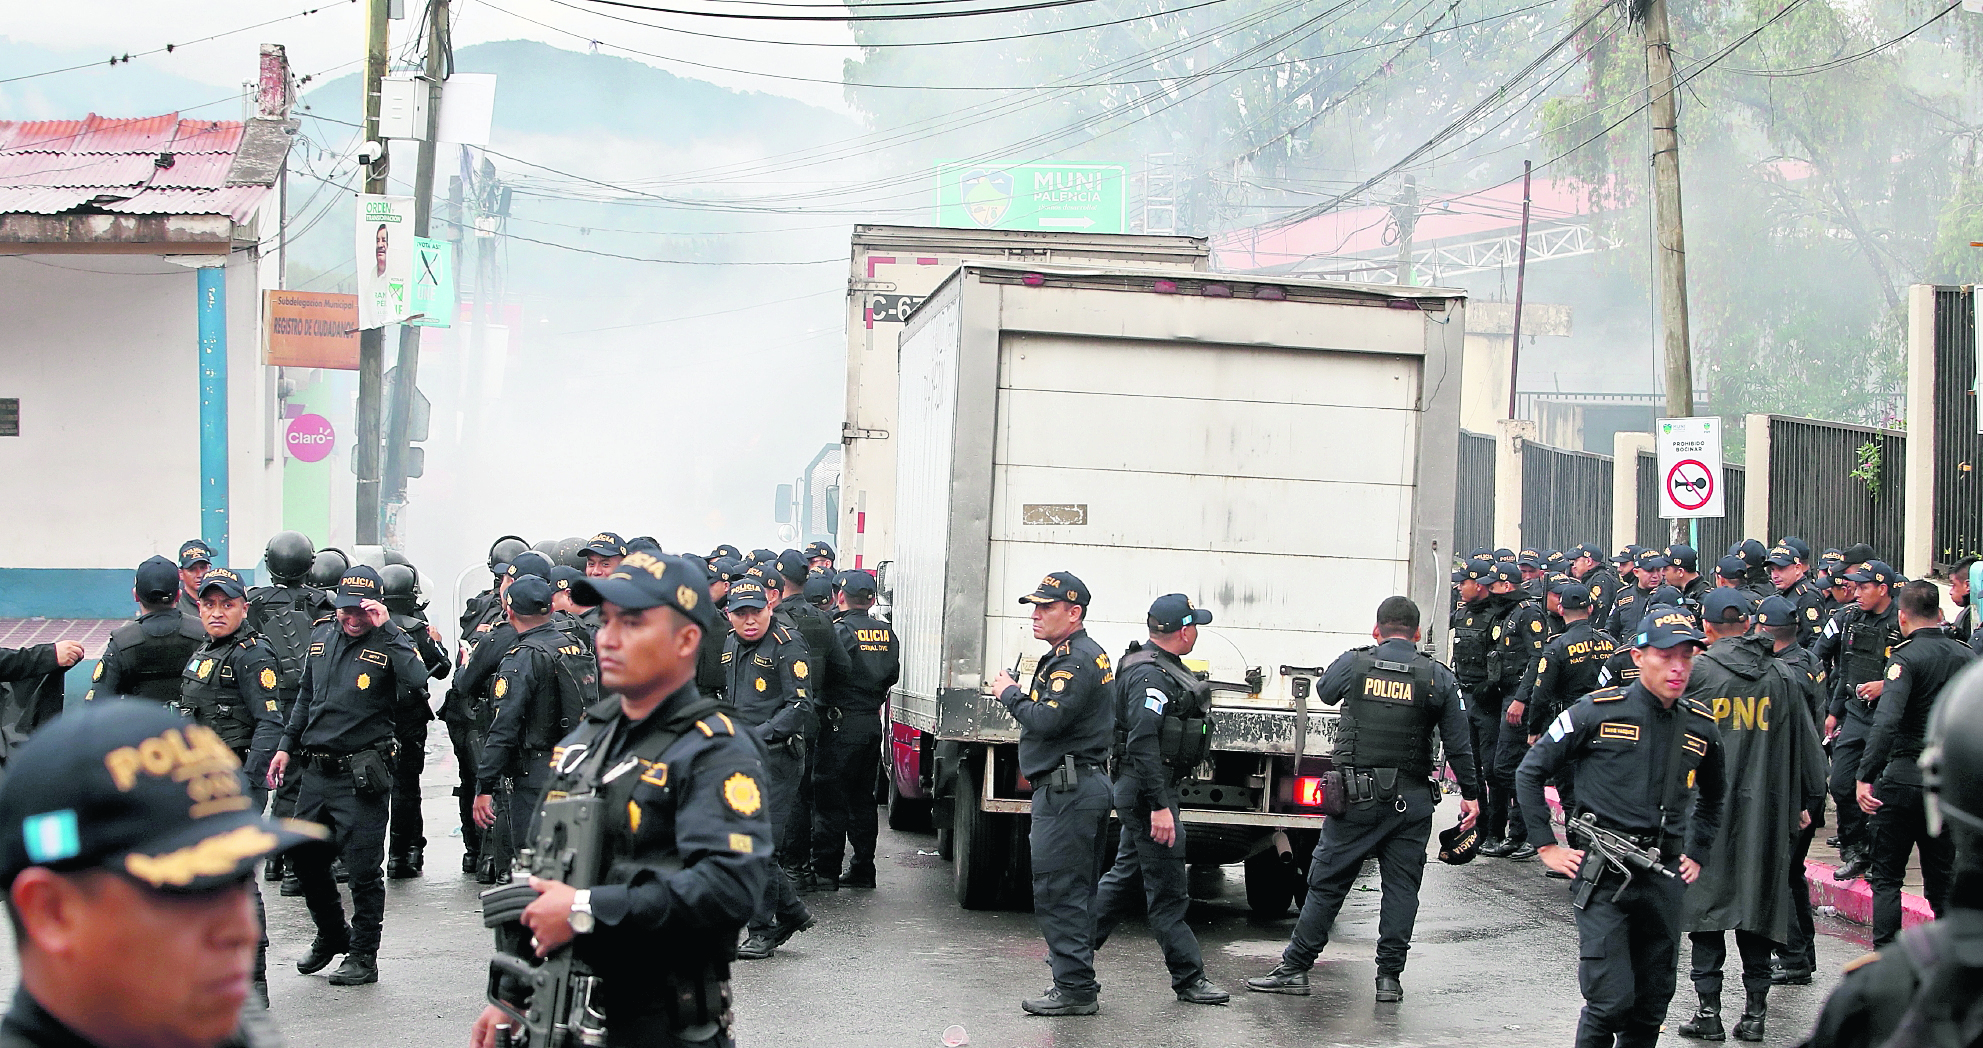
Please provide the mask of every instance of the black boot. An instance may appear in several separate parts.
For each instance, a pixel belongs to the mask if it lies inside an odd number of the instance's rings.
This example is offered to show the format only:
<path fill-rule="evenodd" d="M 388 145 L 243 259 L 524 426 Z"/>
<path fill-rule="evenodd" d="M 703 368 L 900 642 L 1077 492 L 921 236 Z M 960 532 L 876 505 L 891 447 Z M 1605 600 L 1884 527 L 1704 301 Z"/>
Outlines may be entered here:
<path fill-rule="evenodd" d="M 350 986 L 374 983 L 378 982 L 378 972 L 375 953 L 348 953 L 340 968 L 328 977 L 329 984 L 339 986 Z"/>
<path fill-rule="evenodd" d="M 349 883 L 349 872 L 341 854 L 332 863 L 331 872 L 335 883 Z"/>
<path fill-rule="evenodd" d="M 1722 1042 L 1727 1037 L 1721 1018 L 1721 1004 L 1719 994 L 1700 994 L 1700 1009 L 1677 1030 L 1681 1036 L 1696 1039 Z"/>
<path fill-rule="evenodd" d="M 876 889 L 876 869 L 873 863 L 857 863 L 849 866 L 844 876 L 838 879 L 841 885 L 849 888 L 871 890 Z"/>
<path fill-rule="evenodd" d="M 284 879 L 284 862 L 281 856 L 276 856 L 265 861 L 263 874 L 264 880 L 268 882 L 278 882 Z"/>
<path fill-rule="evenodd" d="M 337 955 L 346 953 L 349 947 L 348 932 L 343 935 L 329 937 L 319 934 L 313 941 L 308 954 L 297 963 L 298 972 L 306 975 L 313 974 L 325 968 Z"/>
<path fill-rule="evenodd" d="M 283 897 L 301 897 L 305 894 L 301 881 L 296 875 L 293 865 L 288 865 L 283 872 L 279 889 L 279 894 Z"/>
<path fill-rule="evenodd" d="M 1743 1015 L 1733 1029 L 1733 1034 L 1738 1040 L 1754 1042 L 1763 1041 L 1765 1032 L 1767 1004 L 1767 992 L 1759 994 L 1749 993 Z"/>

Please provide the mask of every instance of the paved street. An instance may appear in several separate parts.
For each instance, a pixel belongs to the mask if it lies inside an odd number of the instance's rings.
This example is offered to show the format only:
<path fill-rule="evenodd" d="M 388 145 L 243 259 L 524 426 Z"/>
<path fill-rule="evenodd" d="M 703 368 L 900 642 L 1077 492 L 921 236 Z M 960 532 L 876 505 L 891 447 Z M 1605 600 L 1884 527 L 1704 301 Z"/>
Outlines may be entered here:
<path fill-rule="evenodd" d="M 980 1048 L 1042 1048 L 1358 1044 L 1399 1045 L 1568 1045 L 1580 1002 L 1575 987 L 1575 940 L 1564 886 L 1542 878 L 1540 864 L 1481 860 L 1461 869 L 1430 862 L 1403 1004 L 1378 1006 L 1371 999 L 1378 892 L 1353 891 L 1305 999 L 1245 993 L 1242 979 L 1273 967 L 1293 918 L 1264 925 L 1248 920 L 1238 867 L 1228 868 L 1219 898 L 1194 904 L 1190 921 L 1205 945 L 1210 978 L 1236 993 L 1230 1007 L 1191 1006 L 1173 1000 L 1157 948 L 1139 923 L 1127 925 L 1101 956 L 1102 1014 L 1091 1018 L 1041 1019 L 1021 1014 L 1017 1001 L 1048 986 L 1043 947 L 1030 914 L 963 912 L 950 896 L 950 865 L 933 854 L 933 838 L 883 829 L 879 890 L 809 897 L 821 921 L 769 960 L 736 964 L 737 1038 L 744 1045 L 821 1046 L 938 1045 L 945 1027 L 958 1023 Z M 302 901 L 269 894 L 272 1005 L 293 1048 L 405 1045 L 433 1048 L 466 1044 L 466 1026 L 478 1009 L 490 937 L 480 926 L 475 883 L 459 874 L 460 845 L 452 827 L 451 766 L 429 767 L 425 807 L 430 839 L 427 878 L 390 884 L 380 984 L 343 990 L 293 970 L 312 933 Z M 1808 1031 L 1828 986 L 1822 984 L 1773 992 L 1768 1044 L 1792 1045 Z M 1821 918 L 1820 968 L 1832 972 L 1865 950 L 1862 928 Z M 1693 1002 L 1683 974 L 1670 1025 L 1680 1022 Z M 1732 972 L 1728 1003 L 1739 1009 L 1740 989 Z M 16 978 L 11 948 L 0 977 Z"/>

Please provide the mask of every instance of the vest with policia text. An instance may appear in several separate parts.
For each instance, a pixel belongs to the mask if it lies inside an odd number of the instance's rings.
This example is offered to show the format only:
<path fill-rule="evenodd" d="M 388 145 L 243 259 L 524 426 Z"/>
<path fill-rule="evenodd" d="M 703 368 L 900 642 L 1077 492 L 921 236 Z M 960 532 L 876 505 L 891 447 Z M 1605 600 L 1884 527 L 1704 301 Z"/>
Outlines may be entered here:
<path fill-rule="evenodd" d="M 1341 712 L 1334 761 L 1337 768 L 1395 768 L 1401 772 L 1401 779 L 1424 780 L 1432 776 L 1432 757 L 1427 704 L 1433 692 L 1432 660 L 1417 654 L 1409 664 L 1380 659 L 1373 650 L 1358 652 L 1353 663 L 1350 688 Z"/>
<path fill-rule="evenodd" d="M 1181 690 L 1182 696 L 1165 703 L 1159 731 L 1160 759 L 1176 775 L 1184 775 L 1208 759 L 1211 751 L 1212 726 L 1209 718 L 1211 686 L 1186 670 L 1175 660 L 1158 659 L 1155 647 L 1145 647 L 1127 654 L 1117 666 L 1116 685 L 1120 692 L 1134 667 L 1153 665 Z M 1115 754 L 1120 758 L 1127 741 L 1127 712 L 1119 703 L 1128 701 L 1126 697 L 1119 700 L 1116 728 Z"/>

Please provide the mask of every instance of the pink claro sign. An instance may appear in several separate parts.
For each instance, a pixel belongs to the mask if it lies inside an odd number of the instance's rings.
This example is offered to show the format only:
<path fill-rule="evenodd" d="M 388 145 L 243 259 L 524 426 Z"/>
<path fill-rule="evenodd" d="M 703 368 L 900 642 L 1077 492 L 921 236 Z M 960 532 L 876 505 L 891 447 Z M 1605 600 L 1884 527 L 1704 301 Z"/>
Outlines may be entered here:
<path fill-rule="evenodd" d="M 285 433 L 285 444 L 290 456 L 304 462 L 318 462 L 327 457 L 335 447 L 335 432 L 329 420 L 317 414 L 305 414 L 290 420 Z"/>

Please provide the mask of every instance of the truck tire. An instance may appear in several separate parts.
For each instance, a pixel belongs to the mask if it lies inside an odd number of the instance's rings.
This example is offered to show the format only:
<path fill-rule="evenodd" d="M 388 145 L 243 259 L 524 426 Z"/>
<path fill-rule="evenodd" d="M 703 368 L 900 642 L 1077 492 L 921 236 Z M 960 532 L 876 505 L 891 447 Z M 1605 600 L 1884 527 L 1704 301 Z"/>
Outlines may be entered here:
<path fill-rule="evenodd" d="M 931 803 L 926 800 L 913 800 L 902 796 L 891 774 L 888 780 L 886 793 L 887 815 L 887 824 L 891 830 L 910 832 L 929 832 L 931 828 Z"/>
<path fill-rule="evenodd" d="M 1274 850 L 1269 849 L 1246 858 L 1244 866 L 1244 884 L 1249 909 L 1254 917 L 1264 920 L 1278 920 L 1285 917 L 1296 892 L 1295 879 L 1288 865 L 1282 861 Z"/>
<path fill-rule="evenodd" d="M 980 804 L 981 784 L 968 763 L 958 775 L 953 818 L 952 846 L 954 854 L 954 893 L 959 906 L 972 910 L 998 909 L 1009 862 L 1011 829 L 1007 819 L 997 814 L 982 811 Z"/>

